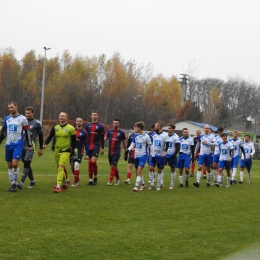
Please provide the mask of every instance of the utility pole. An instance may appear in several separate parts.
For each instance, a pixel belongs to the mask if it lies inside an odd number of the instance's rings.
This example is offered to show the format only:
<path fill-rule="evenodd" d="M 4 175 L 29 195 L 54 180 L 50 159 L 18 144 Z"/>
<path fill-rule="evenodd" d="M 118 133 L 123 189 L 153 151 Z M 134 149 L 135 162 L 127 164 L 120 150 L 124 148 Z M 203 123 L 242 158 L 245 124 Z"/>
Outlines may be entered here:
<path fill-rule="evenodd" d="M 181 101 L 181 105 L 182 107 L 185 103 L 187 99 L 187 92 L 188 78 L 188 74 L 180 74 L 183 76 L 180 78 L 181 80 L 180 84 L 181 82 L 182 94 Z"/>

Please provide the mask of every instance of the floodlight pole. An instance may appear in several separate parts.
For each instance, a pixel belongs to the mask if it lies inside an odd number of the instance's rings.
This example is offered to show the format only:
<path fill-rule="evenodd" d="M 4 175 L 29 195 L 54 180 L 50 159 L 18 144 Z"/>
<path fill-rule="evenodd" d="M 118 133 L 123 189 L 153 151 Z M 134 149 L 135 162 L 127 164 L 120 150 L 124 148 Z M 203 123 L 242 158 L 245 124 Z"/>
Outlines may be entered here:
<path fill-rule="evenodd" d="M 43 72 L 42 84 L 41 99 L 40 117 L 40 121 L 42 124 L 43 116 L 43 111 L 44 95 L 45 79 L 45 74 L 46 58 L 46 51 L 52 48 L 48 48 L 44 47 L 45 52 L 44 57 Z"/>

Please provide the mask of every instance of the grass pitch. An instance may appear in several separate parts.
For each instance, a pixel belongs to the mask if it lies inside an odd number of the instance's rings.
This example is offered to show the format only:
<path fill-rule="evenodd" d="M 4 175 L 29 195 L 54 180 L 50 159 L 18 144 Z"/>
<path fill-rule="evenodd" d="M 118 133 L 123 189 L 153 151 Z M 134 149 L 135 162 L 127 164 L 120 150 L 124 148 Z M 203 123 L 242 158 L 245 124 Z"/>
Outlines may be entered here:
<path fill-rule="evenodd" d="M 99 177 L 97 186 L 87 186 L 87 161 L 83 161 L 81 165 L 81 178 L 80 185 L 76 188 L 71 188 L 59 194 L 53 193 L 53 185 L 56 181 L 56 174 L 53 153 L 49 148 L 45 150 L 42 157 L 35 156 L 32 165 L 37 183 L 34 188 L 28 190 L 29 179 L 25 184 L 23 189 L 13 193 L 5 191 L 10 186 L 4 159 L 4 144 L 0 148 L 0 200 L 1 204 L 0 239 L 0 259 L 172 259 L 219 259 L 252 247 L 259 243 L 260 237 L 259 202 L 260 198 L 260 177 L 258 173 L 260 168 L 260 162 L 254 160 L 251 185 L 246 183 L 246 173 L 244 185 L 235 184 L 228 188 L 222 187 L 218 188 L 214 187 L 206 188 L 206 181 L 201 179 L 201 188 L 193 188 L 194 177 L 190 179 L 190 188 L 178 188 L 179 181 L 177 176 L 174 190 L 169 190 L 170 178 L 170 170 L 165 168 L 165 188 L 159 191 L 153 190 L 146 190 L 139 192 L 132 192 L 135 180 L 135 174 L 132 175 L 131 185 L 125 185 L 122 180 L 119 186 L 107 186 L 109 170 L 107 153 L 98 159 Z M 125 179 L 127 165 L 124 160 L 120 160 L 119 169 L 121 180 Z M 144 171 L 145 181 L 149 180 L 147 167 Z M 20 178 L 23 167 L 20 163 Z M 70 179 L 73 180 L 71 172 Z"/>

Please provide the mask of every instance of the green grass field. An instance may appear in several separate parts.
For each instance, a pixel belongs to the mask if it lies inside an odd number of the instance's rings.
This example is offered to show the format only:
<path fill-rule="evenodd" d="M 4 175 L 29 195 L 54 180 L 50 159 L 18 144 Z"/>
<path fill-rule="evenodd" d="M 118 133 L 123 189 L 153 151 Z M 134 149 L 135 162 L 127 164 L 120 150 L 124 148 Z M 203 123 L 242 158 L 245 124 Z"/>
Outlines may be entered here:
<path fill-rule="evenodd" d="M 106 155 L 100 157 L 98 162 L 99 170 L 99 181 L 97 186 L 87 186 L 87 161 L 83 161 L 81 168 L 81 182 L 77 188 L 71 188 L 59 194 L 53 193 L 53 185 L 56 181 L 56 173 L 52 151 L 48 147 L 41 158 L 35 157 L 32 165 L 37 185 L 31 189 L 26 188 L 30 181 L 27 180 L 23 189 L 13 193 L 5 191 L 10 185 L 8 179 L 4 154 L 4 144 L 0 148 L 0 193 L 1 208 L 0 235 L 0 259 L 223 259 L 243 259 L 243 250 L 249 250 L 246 259 L 259 259 L 253 256 L 255 250 L 259 250 L 260 232 L 259 206 L 260 196 L 260 177 L 258 173 L 260 168 L 260 161 L 253 161 L 252 184 L 233 185 L 229 188 L 222 187 L 218 188 L 214 187 L 207 189 L 205 180 L 201 180 L 201 188 L 193 187 L 194 178 L 190 178 L 190 188 L 178 188 L 179 181 L 177 176 L 174 190 L 169 190 L 170 178 L 169 169 L 165 169 L 165 188 L 159 191 L 153 190 L 146 190 L 139 192 L 132 192 L 135 174 L 132 177 L 132 182 L 129 186 L 121 182 L 119 186 L 107 186 L 109 167 Z M 125 161 L 120 160 L 119 167 L 121 179 L 125 179 L 127 165 Z M 149 180 L 147 167 L 144 171 L 145 181 Z M 23 168 L 20 163 L 20 176 Z"/>

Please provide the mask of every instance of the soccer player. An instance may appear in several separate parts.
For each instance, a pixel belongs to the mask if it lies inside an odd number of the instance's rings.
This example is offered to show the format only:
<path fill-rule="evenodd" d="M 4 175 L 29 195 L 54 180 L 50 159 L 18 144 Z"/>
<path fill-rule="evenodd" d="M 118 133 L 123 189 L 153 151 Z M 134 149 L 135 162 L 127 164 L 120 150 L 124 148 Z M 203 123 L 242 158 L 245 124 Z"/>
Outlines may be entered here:
<path fill-rule="evenodd" d="M 176 176 L 175 168 L 177 164 L 177 154 L 179 153 L 180 149 L 180 142 L 179 137 L 175 132 L 174 134 L 175 126 L 175 125 L 171 123 L 169 123 L 168 126 L 168 135 L 166 141 L 166 147 L 168 148 L 166 154 L 165 153 L 166 165 L 168 165 L 170 167 L 171 173 L 171 183 L 169 189 L 174 189 L 174 185 Z"/>
<path fill-rule="evenodd" d="M 124 156 L 124 160 L 128 162 L 128 166 L 126 175 L 127 179 L 123 181 L 125 182 L 124 183 L 128 185 L 130 184 L 130 181 L 132 173 L 132 169 L 134 165 L 134 159 L 135 149 L 134 147 L 132 151 L 131 149 L 131 152 L 127 155 L 129 156 Z M 127 148 L 130 147 L 130 146 L 135 135 L 135 133 L 131 133 L 128 138 L 127 143 Z"/>
<path fill-rule="evenodd" d="M 193 138 L 194 142 L 194 146 L 195 148 L 198 141 L 200 134 L 201 136 L 201 131 L 199 130 L 196 131 L 196 136 Z M 195 161 L 191 163 L 191 175 L 190 173 L 189 177 L 194 177 L 195 163 Z M 195 156 L 196 159 L 200 158 L 199 157 L 199 151 L 200 153 L 199 149 L 200 150 L 199 148 Z"/>
<path fill-rule="evenodd" d="M 222 135 L 221 136 L 223 141 L 218 144 L 219 157 L 218 168 L 218 179 L 216 184 L 214 184 L 218 187 L 221 186 L 221 182 L 223 181 L 222 173 L 224 169 L 226 169 L 227 175 L 227 182 L 226 186 L 227 188 L 230 187 L 230 174 L 231 162 L 233 155 L 233 146 L 231 142 L 228 142 L 226 133 L 222 133 Z"/>
<path fill-rule="evenodd" d="M 207 173 L 208 171 L 207 178 L 207 182 L 206 187 L 210 187 L 211 174 L 212 154 L 212 146 L 216 146 L 217 145 L 216 140 L 213 134 L 210 133 L 210 129 L 209 125 L 206 124 L 204 127 L 204 134 L 201 134 L 195 149 L 195 155 L 200 147 L 200 152 L 198 165 L 198 169 L 196 178 L 196 182 L 192 184 L 196 187 L 200 187 L 199 186 L 201 175 L 201 171 L 203 167 L 204 163 L 207 168 Z"/>
<path fill-rule="evenodd" d="M 18 113 L 17 107 L 17 103 L 13 101 L 8 103 L 8 108 L 10 115 L 5 118 L 3 124 L 0 135 L 0 145 L 6 136 L 5 157 L 8 168 L 8 175 L 11 185 L 8 191 L 15 192 L 17 189 L 16 183 L 17 183 L 19 171 L 19 162 L 21 158 L 23 150 L 23 141 L 24 135 L 29 152 L 33 150 L 32 142 L 31 141 L 28 122 L 26 118 L 22 115 Z"/>
<path fill-rule="evenodd" d="M 157 185 L 156 190 L 160 190 L 163 186 L 164 175 L 165 157 L 168 147 L 166 149 L 165 144 L 166 146 L 166 140 L 168 136 L 162 129 L 162 124 L 160 123 L 156 123 L 155 126 L 155 132 L 152 136 L 152 140 L 153 154 L 150 154 L 149 159 L 149 166 L 155 169 L 156 165 L 158 170 Z M 154 187 L 154 176 L 153 172 L 149 171 L 149 177 L 151 185 L 149 189 L 153 189 Z"/>
<path fill-rule="evenodd" d="M 77 187 L 79 183 L 80 177 L 80 165 L 83 157 L 84 151 L 85 149 L 86 155 L 86 159 L 89 155 L 88 142 L 88 134 L 86 130 L 84 129 L 83 128 L 83 119 L 81 118 L 76 118 L 76 123 L 75 121 L 76 127 L 75 126 L 76 136 L 76 143 L 78 151 L 78 153 L 76 157 L 75 156 L 71 156 L 70 159 L 71 169 L 73 173 L 74 177 L 74 181 L 72 185 L 70 186 L 74 187 Z"/>
<path fill-rule="evenodd" d="M 109 142 L 109 147 L 108 158 L 110 166 L 111 166 L 109 180 L 107 184 L 109 186 L 113 185 L 112 184 L 113 178 L 116 177 L 116 181 L 115 185 L 119 185 L 120 181 L 120 178 L 117 166 L 118 162 L 120 158 L 121 150 L 121 143 L 123 143 L 124 152 L 126 152 L 127 147 L 126 146 L 126 139 L 125 132 L 120 129 L 120 120 L 118 119 L 114 119 L 113 122 L 113 129 L 109 129 L 104 140 L 106 141 L 108 138 Z"/>
<path fill-rule="evenodd" d="M 156 174 L 154 166 L 149 165 L 150 151 L 148 151 L 147 162 L 149 173 L 149 175 L 152 174 L 154 175 L 154 179 L 156 180 Z M 155 132 L 156 132 L 155 125 L 156 124 L 152 124 L 151 129 L 150 127 L 150 132 L 148 134 L 152 143 L 153 143 L 153 138 L 152 138 Z M 150 183 L 150 179 L 148 182 Z M 143 182 L 143 179 L 142 180 Z"/>
<path fill-rule="evenodd" d="M 96 185 L 98 180 L 97 176 L 98 172 L 97 159 L 98 161 L 99 151 L 102 156 L 104 153 L 104 125 L 99 122 L 98 121 L 98 112 L 97 110 L 93 110 L 91 114 L 91 116 L 92 122 L 87 124 L 86 123 L 85 129 L 88 133 L 89 137 L 89 168 L 88 166 L 89 181 L 86 185 Z M 94 182 L 93 179 L 93 174 L 94 176 Z"/>
<path fill-rule="evenodd" d="M 30 184 L 27 188 L 32 188 L 36 183 L 34 179 L 33 172 L 31 167 L 31 163 L 34 155 L 34 152 L 37 146 L 37 138 L 39 138 L 39 145 L 38 156 L 40 156 L 44 153 L 42 152 L 43 144 L 43 137 L 42 126 L 40 122 L 34 118 L 34 111 L 33 107 L 29 106 L 25 108 L 25 115 L 28 121 L 30 131 L 30 135 L 32 143 L 34 149 L 30 151 L 28 149 L 27 143 L 25 137 L 23 141 L 24 145 L 21 159 L 24 165 L 24 167 L 21 179 L 19 183 L 17 183 L 17 188 L 22 189 L 24 183 L 27 177 L 28 176 L 30 180 Z"/>
<path fill-rule="evenodd" d="M 126 157 L 130 151 L 134 148 L 135 148 L 135 160 L 136 176 L 136 181 L 135 186 L 132 191 L 138 191 L 139 186 L 142 180 L 142 171 L 145 165 L 148 153 L 148 148 L 150 148 L 151 155 L 153 155 L 153 150 L 151 141 L 149 135 L 147 134 L 143 131 L 144 127 L 144 124 L 141 120 L 140 122 L 136 122 L 134 128 L 135 133 L 136 133 L 129 148 L 127 148 L 125 155 Z M 145 184 L 139 189 L 143 190 L 145 186 Z"/>
<path fill-rule="evenodd" d="M 184 135 L 181 137 L 180 138 L 180 151 L 178 159 L 177 167 L 179 168 L 179 180 L 180 182 L 179 187 L 182 188 L 183 186 L 183 169 L 185 169 L 185 187 L 189 187 L 189 181 L 188 183 L 190 165 L 190 161 L 194 162 L 194 140 L 193 138 L 189 136 L 189 133 L 187 128 L 183 128 L 182 134 Z"/>
<path fill-rule="evenodd" d="M 224 129 L 223 127 L 218 127 L 218 132 L 219 133 L 215 134 L 215 137 L 217 144 L 214 149 L 213 166 L 213 175 L 214 183 L 211 184 L 214 185 L 218 182 L 218 165 L 220 154 L 219 146 L 218 145 L 223 142 L 222 137 L 222 136 Z"/>
<path fill-rule="evenodd" d="M 232 143 L 234 152 L 233 153 L 233 157 L 231 162 L 232 178 L 230 182 L 230 184 L 236 184 L 236 175 L 238 163 L 239 162 L 240 150 L 244 150 L 243 148 L 241 149 L 242 144 L 242 140 L 239 138 L 238 137 L 238 132 L 239 131 L 235 130 L 232 132 L 232 136 L 234 136 L 228 141 Z"/>
<path fill-rule="evenodd" d="M 54 193 L 59 193 L 69 188 L 66 182 L 66 176 L 64 170 L 70 156 L 73 152 L 76 159 L 77 155 L 76 132 L 74 127 L 68 123 L 68 114 L 62 111 L 59 115 L 59 124 L 53 126 L 51 130 L 49 135 L 46 140 L 43 146 L 44 150 L 51 141 L 54 136 L 55 138 L 55 160 L 57 168 L 57 185 L 55 185 Z"/>
<path fill-rule="evenodd" d="M 255 152 L 255 150 L 254 146 L 252 142 L 250 142 L 250 136 L 245 134 L 244 141 L 242 144 L 241 149 L 243 153 L 242 154 L 240 162 L 240 179 L 239 183 L 242 184 L 243 182 L 244 172 L 244 168 L 248 169 L 247 170 L 248 176 L 248 183 L 250 183 L 251 177 L 252 159 Z"/>

